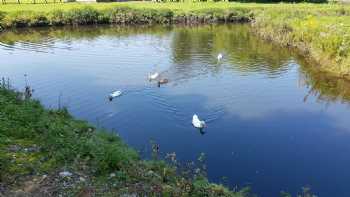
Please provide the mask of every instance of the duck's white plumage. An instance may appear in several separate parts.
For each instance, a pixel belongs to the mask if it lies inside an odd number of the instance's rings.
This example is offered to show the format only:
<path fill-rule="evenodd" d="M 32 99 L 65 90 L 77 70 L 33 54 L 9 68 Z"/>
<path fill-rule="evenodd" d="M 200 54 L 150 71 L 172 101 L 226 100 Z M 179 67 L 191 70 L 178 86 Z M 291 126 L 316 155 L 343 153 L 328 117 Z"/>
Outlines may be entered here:
<path fill-rule="evenodd" d="M 121 95 L 123 93 L 120 91 L 115 91 L 109 94 L 109 98 L 112 99 Z"/>
<path fill-rule="evenodd" d="M 158 78 L 159 77 L 159 73 L 157 72 L 153 73 L 150 73 L 148 76 L 149 80 L 154 80 Z"/>
<path fill-rule="evenodd" d="M 219 61 L 223 58 L 223 54 L 219 53 L 217 57 L 218 61 Z"/>
<path fill-rule="evenodd" d="M 205 121 L 201 121 L 196 114 L 194 114 L 192 119 L 192 123 L 194 127 L 199 128 L 204 128 L 206 126 Z"/>

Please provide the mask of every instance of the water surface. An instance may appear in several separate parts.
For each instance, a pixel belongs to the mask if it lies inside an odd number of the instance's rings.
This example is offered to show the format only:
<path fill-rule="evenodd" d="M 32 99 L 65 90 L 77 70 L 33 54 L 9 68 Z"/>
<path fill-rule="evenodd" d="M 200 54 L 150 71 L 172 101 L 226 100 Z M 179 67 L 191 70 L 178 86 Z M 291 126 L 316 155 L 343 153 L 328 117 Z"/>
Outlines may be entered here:
<path fill-rule="evenodd" d="M 248 26 L 241 25 L 217 26 L 185 27 L 97 27 L 21 30 L 6 32 L 0 35 L 0 75 L 11 78 L 16 89 L 23 89 L 25 82 L 23 75 L 27 74 L 29 83 L 35 90 L 34 96 L 50 109 L 65 105 L 75 117 L 86 120 L 100 127 L 104 127 L 117 132 L 127 143 L 143 152 L 149 152 L 150 140 L 158 142 L 162 153 L 176 152 L 178 159 L 184 162 L 197 159 L 201 152 L 205 153 L 208 175 L 211 181 L 221 182 L 233 187 L 251 186 L 254 192 L 264 197 L 275 196 L 282 190 L 295 193 L 305 186 L 309 186 L 321 197 L 335 196 L 340 197 L 350 197 L 348 183 L 350 179 L 350 110 L 349 106 L 350 94 L 350 83 L 340 79 L 332 79 L 316 71 L 294 52 L 263 41 L 251 34 Z M 159 87 L 147 80 L 148 72 L 159 71 L 164 77 L 169 79 L 169 84 Z M 191 126 L 191 117 L 195 113 L 206 120 L 208 125 L 203 135 Z M 112 102 L 108 102 L 107 95 L 113 90 L 122 90 L 124 94 Z M 224 60 L 217 62 L 216 57 L 217 53 L 224 53 Z"/>

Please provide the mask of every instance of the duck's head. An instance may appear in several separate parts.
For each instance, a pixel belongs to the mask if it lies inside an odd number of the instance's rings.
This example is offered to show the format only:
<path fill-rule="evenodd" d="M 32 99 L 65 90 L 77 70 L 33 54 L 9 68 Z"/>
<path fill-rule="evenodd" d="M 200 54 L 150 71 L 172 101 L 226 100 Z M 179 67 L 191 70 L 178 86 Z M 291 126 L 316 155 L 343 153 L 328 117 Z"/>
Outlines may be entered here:
<path fill-rule="evenodd" d="M 158 82 L 158 87 L 160 87 L 160 85 L 168 83 L 169 81 L 169 80 L 165 78 L 163 79 L 158 80 L 158 81 L 157 84 Z"/>

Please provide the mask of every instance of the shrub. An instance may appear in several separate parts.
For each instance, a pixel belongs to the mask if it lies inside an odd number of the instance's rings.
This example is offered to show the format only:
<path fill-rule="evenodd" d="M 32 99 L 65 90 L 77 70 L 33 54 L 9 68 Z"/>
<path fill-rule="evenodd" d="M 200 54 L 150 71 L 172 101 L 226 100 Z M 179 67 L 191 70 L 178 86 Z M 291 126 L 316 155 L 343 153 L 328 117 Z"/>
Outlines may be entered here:
<path fill-rule="evenodd" d="M 1 11 L 0 12 L 0 21 L 5 17 L 6 13 Z"/>
<path fill-rule="evenodd" d="M 43 12 L 23 11 L 17 11 L 19 12 L 15 12 L 5 15 L 3 19 L 2 20 L 3 25 L 9 27 L 14 27 L 41 26 L 47 26 L 49 23 L 49 21 Z"/>
<path fill-rule="evenodd" d="M 47 17 L 46 17 L 44 13 L 36 13 L 34 14 L 33 14 L 30 20 L 29 26 L 33 26 L 34 28 L 34 26 L 38 27 L 43 26 L 47 26 L 49 25 L 49 21 Z"/>
<path fill-rule="evenodd" d="M 109 24 L 110 22 L 110 10 L 107 9 L 105 10 L 100 11 L 97 22 L 100 24 Z"/>
<path fill-rule="evenodd" d="M 203 23 L 207 23 L 222 22 L 224 21 L 224 16 L 222 10 L 218 9 L 204 9 L 206 10 L 202 10 L 195 12 L 194 11 L 194 15 L 198 16 L 199 22 Z"/>
<path fill-rule="evenodd" d="M 66 12 L 64 12 L 64 17 L 68 24 L 77 25 L 79 25 L 96 24 L 98 21 L 100 13 L 95 9 L 91 7 L 85 6 L 87 7 L 72 9 Z"/>
<path fill-rule="evenodd" d="M 156 20 L 157 23 L 163 24 L 167 24 L 172 23 L 172 22 L 174 15 L 173 11 L 166 9 L 161 9 L 160 11 L 159 9 L 156 15 L 157 19 Z"/>
<path fill-rule="evenodd" d="M 77 8 L 67 10 L 54 10 L 47 13 L 30 11 L 24 11 L 12 12 L 6 15 L 4 14 L 2 22 L 6 27 L 46 26 L 51 25 L 57 26 L 64 25 L 74 25 L 103 24 L 170 24 L 174 22 L 177 23 L 204 23 L 227 22 L 245 22 L 249 21 L 249 13 L 248 9 L 234 9 L 230 10 L 214 9 L 203 9 L 182 14 L 175 15 L 175 12 L 169 9 L 136 9 L 128 7 L 118 7 L 102 10 L 96 10 L 95 8 L 88 6 Z"/>
<path fill-rule="evenodd" d="M 238 9 L 230 9 L 226 11 L 225 12 L 225 22 L 248 22 L 252 20 L 253 20 L 254 16 L 254 12 L 248 9 L 240 8 Z"/>
<path fill-rule="evenodd" d="M 138 13 L 135 12 L 135 10 L 128 7 L 117 7 L 117 8 L 110 9 L 108 14 L 109 18 L 109 22 L 115 24 L 133 24 L 140 23 L 142 22 L 138 20 L 137 15 Z"/>
<path fill-rule="evenodd" d="M 49 13 L 49 19 L 51 24 L 57 26 L 61 26 L 67 24 L 67 18 L 66 20 L 65 15 L 63 11 L 61 10 L 55 10 Z"/>
<path fill-rule="evenodd" d="M 5 16 L 2 21 L 4 25 L 4 26 L 11 27 L 25 27 L 29 25 L 31 20 L 31 18 L 34 13 L 31 11 L 16 11 L 18 12 L 13 12 Z"/>

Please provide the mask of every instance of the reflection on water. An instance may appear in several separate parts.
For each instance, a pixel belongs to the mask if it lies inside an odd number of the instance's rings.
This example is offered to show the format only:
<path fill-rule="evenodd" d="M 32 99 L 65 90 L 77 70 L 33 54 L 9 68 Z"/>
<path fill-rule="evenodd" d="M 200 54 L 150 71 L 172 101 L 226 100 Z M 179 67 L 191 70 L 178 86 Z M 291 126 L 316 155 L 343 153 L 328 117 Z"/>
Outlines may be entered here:
<path fill-rule="evenodd" d="M 211 63 L 215 63 L 216 59 L 213 58 L 219 53 L 223 52 L 227 56 L 227 60 L 234 69 L 240 71 L 242 74 L 252 72 L 266 73 L 272 77 L 274 74 L 279 75 L 283 71 L 288 69 L 288 61 L 291 59 L 289 51 L 274 45 L 266 43 L 249 33 L 249 26 L 232 26 L 218 27 L 208 26 L 206 27 L 178 29 L 174 31 L 174 35 L 172 43 L 172 49 L 175 63 L 187 65 L 192 63 L 198 55 L 203 59 L 202 55 L 206 55 L 206 62 Z M 276 51 L 278 51 L 278 55 L 276 55 Z"/>
<path fill-rule="evenodd" d="M 175 152 L 181 161 L 195 160 L 202 152 L 206 154 L 209 178 L 214 181 L 223 182 L 222 176 L 228 177 L 224 182 L 230 186 L 252 186 L 253 190 L 261 196 L 278 196 L 279 191 L 283 190 L 294 193 L 304 186 L 310 186 L 320 196 L 346 197 L 350 195 L 347 183 L 350 179 L 350 171 L 346 169 L 350 164 L 350 125 L 349 118 L 350 85 L 347 81 L 331 78 L 314 70 L 301 58 L 289 50 L 262 41 L 251 33 L 249 27 L 244 25 L 224 26 L 176 27 L 100 27 L 33 29 L 10 31 L 0 34 L 0 75 L 14 79 L 15 88 L 24 88 L 24 74 L 28 74 L 30 83 L 36 91 L 34 96 L 39 99 L 48 107 L 57 107 L 58 101 L 67 106 L 73 115 L 102 127 L 117 130 L 126 142 L 144 152 L 149 152 L 149 140 L 159 142 L 162 153 Z M 192 116 L 195 112 L 208 123 L 204 136 L 191 126 Z M 147 81 L 147 74 L 154 71 L 159 71 L 163 77 L 169 79 L 169 83 L 158 88 L 156 84 Z M 109 93 L 115 90 L 122 90 L 124 94 L 111 102 L 107 99 Z M 218 62 L 216 57 L 219 52 L 224 54 L 223 60 Z"/>
<path fill-rule="evenodd" d="M 309 89 L 308 94 L 306 95 L 304 100 L 307 101 L 307 98 L 311 95 L 316 98 L 320 101 L 329 103 L 329 104 L 337 102 L 345 103 L 349 103 L 350 99 L 350 81 L 345 79 L 327 75 L 328 74 L 319 72 L 316 68 L 308 66 L 306 62 L 300 61 L 302 63 L 300 69 L 301 69 L 300 76 L 300 80 L 304 86 Z"/>

